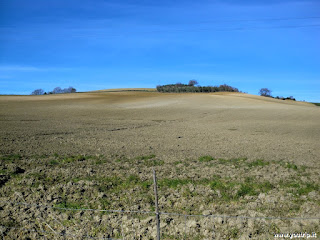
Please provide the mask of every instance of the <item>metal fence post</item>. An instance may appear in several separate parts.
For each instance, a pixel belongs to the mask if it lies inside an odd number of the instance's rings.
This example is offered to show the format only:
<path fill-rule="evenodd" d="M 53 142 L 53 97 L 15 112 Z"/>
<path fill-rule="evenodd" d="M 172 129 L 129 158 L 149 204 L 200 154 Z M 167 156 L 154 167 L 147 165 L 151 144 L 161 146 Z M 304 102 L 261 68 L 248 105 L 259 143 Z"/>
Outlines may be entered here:
<path fill-rule="evenodd" d="M 160 240 L 160 219 L 158 205 L 158 201 L 157 184 L 156 173 L 154 169 L 153 170 L 153 176 L 154 186 L 155 202 L 155 211 L 156 215 L 157 231 L 157 240 Z"/>

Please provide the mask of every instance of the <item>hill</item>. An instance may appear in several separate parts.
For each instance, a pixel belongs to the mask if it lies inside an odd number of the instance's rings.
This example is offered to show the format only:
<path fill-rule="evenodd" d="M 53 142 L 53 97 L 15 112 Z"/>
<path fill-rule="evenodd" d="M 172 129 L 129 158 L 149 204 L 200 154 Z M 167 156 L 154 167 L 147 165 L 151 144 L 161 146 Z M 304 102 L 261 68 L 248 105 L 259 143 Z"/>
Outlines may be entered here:
<path fill-rule="evenodd" d="M 124 236 L 128 238 L 151 239 L 155 234 L 154 217 L 146 214 L 90 211 L 82 209 L 106 209 L 144 211 L 154 212 L 152 169 L 157 171 L 160 211 L 164 212 L 204 216 L 161 215 L 162 239 L 207 239 L 212 237 L 214 228 L 216 239 L 271 239 L 276 232 L 320 232 L 318 219 L 277 219 L 291 217 L 320 218 L 319 204 L 320 198 L 319 160 L 320 108 L 310 103 L 280 100 L 241 93 L 222 92 L 214 93 L 163 93 L 148 91 L 131 91 L 131 89 L 80 93 L 32 96 L 0 96 L 0 197 L 1 234 L 11 239 L 40 238 L 45 228 L 46 237 L 53 239 L 60 233 L 67 233 L 78 237 L 105 237 L 107 232 L 113 239 Z"/>
<path fill-rule="evenodd" d="M 196 156 L 204 153 L 222 157 L 251 156 L 256 158 L 301 160 L 314 162 L 316 154 L 309 154 L 310 149 L 313 153 L 318 152 L 317 141 L 320 111 L 315 105 L 303 102 L 285 101 L 240 93 L 183 93 L 185 94 L 130 91 L 107 91 L 54 95 L 32 96 L 0 96 L 0 113 L 2 117 L 2 131 L 7 137 L 16 139 L 15 144 L 6 141 L 2 143 L 4 147 L 2 151 L 6 153 L 16 152 L 17 148 L 24 153 L 45 153 L 66 152 L 75 154 L 85 152 L 106 154 L 106 151 L 114 153 L 120 151 L 124 151 L 128 154 L 136 153 L 141 154 L 149 153 L 150 147 L 159 154 L 166 158 L 183 155 L 190 156 Z M 63 134 L 63 140 L 66 144 L 69 138 L 75 139 L 73 147 L 67 146 L 61 148 L 60 140 L 55 137 L 55 133 Z M 92 137 L 100 140 L 92 145 Z M 101 146 L 109 145 L 108 151 Z M 109 132 L 118 128 L 123 130 Z M 108 139 L 104 136 L 108 131 Z M 24 145 L 26 139 L 28 139 L 28 144 Z"/>

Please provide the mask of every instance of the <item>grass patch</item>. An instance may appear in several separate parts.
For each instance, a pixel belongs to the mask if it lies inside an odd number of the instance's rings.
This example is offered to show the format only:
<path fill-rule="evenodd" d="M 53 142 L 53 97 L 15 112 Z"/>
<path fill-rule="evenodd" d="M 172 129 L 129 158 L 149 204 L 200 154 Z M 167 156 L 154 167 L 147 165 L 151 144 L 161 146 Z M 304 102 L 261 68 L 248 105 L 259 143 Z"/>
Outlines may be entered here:
<path fill-rule="evenodd" d="M 250 196 L 257 195 L 257 192 L 256 192 L 253 184 L 246 183 L 242 183 L 240 186 L 240 188 L 237 192 L 237 197 L 243 197 L 247 195 L 252 195 Z"/>
<path fill-rule="evenodd" d="M 100 165 L 105 163 L 108 161 L 101 159 L 97 159 L 95 162 L 96 165 Z"/>
<path fill-rule="evenodd" d="M 52 160 L 48 163 L 51 165 L 58 165 L 59 163 L 60 162 L 56 160 Z"/>
<path fill-rule="evenodd" d="M 237 192 L 237 197 L 243 197 L 247 195 L 251 196 L 255 196 L 262 192 L 263 193 L 265 193 L 273 189 L 275 187 L 269 182 L 255 183 L 251 183 L 245 182 L 240 185 L 240 189 Z"/>
<path fill-rule="evenodd" d="M 269 165 L 269 162 L 267 162 L 261 159 L 257 159 L 259 160 L 256 160 L 252 162 L 247 163 L 248 167 L 251 167 L 249 168 L 254 167 L 260 166 L 263 167 Z"/>
<path fill-rule="evenodd" d="M 156 166 L 160 166 L 164 165 L 164 161 L 163 160 L 151 159 L 145 159 L 143 163 L 145 166 L 150 167 Z"/>
<path fill-rule="evenodd" d="M 279 161 L 281 162 L 274 162 L 280 164 L 280 166 L 281 166 L 285 168 L 292 169 L 296 171 L 300 170 L 302 171 L 306 171 L 304 170 L 308 167 L 304 166 L 299 166 L 299 167 L 295 164 L 294 163 Z"/>
<path fill-rule="evenodd" d="M 33 178 L 37 180 L 44 180 L 46 177 L 45 173 L 36 172 L 34 173 L 30 173 L 25 177 L 28 178 Z"/>
<path fill-rule="evenodd" d="M 134 158 L 136 159 L 141 163 L 147 167 L 160 166 L 164 165 L 164 161 L 163 160 L 155 159 L 156 155 L 152 154 L 150 155 L 141 156 Z"/>
<path fill-rule="evenodd" d="M 267 182 L 258 183 L 257 185 L 260 191 L 261 192 L 265 193 L 275 188 L 275 186 L 269 182 L 265 181 Z"/>
<path fill-rule="evenodd" d="M 126 179 L 127 184 L 128 183 L 136 183 L 140 182 L 140 178 L 135 174 L 131 175 Z"/>
<path fill-rule="evenodd" d="M 226 159 L 219 158 L 218 161 L 220 164 L 227 164 L 228 162 L 228 160 Z"/>
<path fill-rule="evenodd" d="M 320 103 L 313 103 L 314 105 L 319 106 L 320 106 Z"/>
<path fill-rule="evenodd" d="M 213 190 L 218 191 L 219 197 L 221 200 L 226 201 L 238 200 L 239 198 L 247 195 L 251 196 L 255 196 L 262 192 L 262 193 L 266 193 L 275 188 L 275 186 L 268 181 L 262 182 L 258 182 L 253 178 L 246 178 L 244 182 L 240 183 L 231 181 L 228 179 L 224 179 L 219 176 L 214 176 L 210 179 L 204 178 L 199 180 L 185 179 L 161 179 L 158 183 L 159 187 L 163 187 L 172 188 L 176 189 L 182 186 L 190 183 L 196 186 L 199 185 L 204 185 L 208 186 Z M 190 194 L 185 193 L 189 196 Z"/>
<path fill-rule="evenodd" d="M 207 156 L 203 156 L 199 157 L 198 161 L 199 159 L 199 162 L 209 162 L 214 160 L 215 159 L 211 156 L 205 155 Z"/>
<path fill-rule="evenodd" d="M 124 188 L 120 186 L 125 182 L 119 177 L 115 176 L 111 177 L 107 177 L 96 179 L 98 178 L 93 179 L 99 182 L 99 185 L 97 186 L 100 192 L 107 192 L 111 190 L 115 190 L 117 188 Z"/>
<path fill-rule="evenodd" d="M 176 188 L 180 185 L 185 185 L 189 183 L 192 183 L 192 180 L 190 179 L 170 179 L 164 178 L 166 179 L 162 179 L 158 182 L 158 186 L 161 187 Z"/>
<path fill-rule="evenodd" d="M 71 163 L 79 161 L 84 161 L 90 159 L 97 159 L 97 161 L 100 160 L 98 157 L 93 156 L 79 155 L 74 155 L 68 156 L 58 155 L 56 152 L 53 156 L 55 159 L 52 160 L 48 163 L 52 165 L 65 164 Z"/>
<path fill-rule="evenodd" d="M 297 180 L 289 181 L 283 181 L 283 180 L 279 182 L 280 187 L 283 188 L 287 188 L 287 192 L 290 193 L 291 193 L 298 197 L 298 196 L 307 195 L 311 192 L 314 191 L 320 191 L 319 184 L 313 183 L 308 183 L 298 182 Z"/>
<path fill-rule="evenodd" d="M 70 163 L 78 161 L 83 161 L 89 158 L 90 157 L 87 157 L 82 155 L 78 155 L 76 156 L 64 157 L 60 159 L 60 162 L 63 163 Z"/>
<path fill-rule="evenodd" d="M 209 185 L 212 190 L 219 190 L 221 197 L 221 199 L 225 201 L 229 201 L 234 200 L 236 196 L 234 194 L 234 188 L 236 185 L 236 183 L 232 182 L 223 181 L 223 180 L 219 178 L 211 181 L 210 181 Z"/>
<path fill-rule="evenodd" d="M 100 202 L 101 209 L 108 209 L 111 205 L 110 199 L 109 201 L 107 198 L 102 198 L 100 199 L 99 200 L 99 204 Z"/>
<path fill-rule="evenodd" d="M 82 180 L 95 182 L 94 187 L 98 189 L 100 191 L 98 192 L 111 193 L 115 193 L 123 191 L 123 190 L 131 188 L 140 186 L 143 190 L 149 190 L 151 185 L 153 184 L 152 181 L 142 181 L 138 175 L 134 174 L 132 174 L 126 178 L 122 178 L 118 176 L 102 177 L 92 176 L 84 178 L 80 178 L 78 177 L 71 180 L 73 182 L 78 182 Z"/>
<path fill-rule="evenodd" d="M 1 226 L 2 225 L 9 228 L 14 227 L 12 228 L 17 227 L 21 227 L 19 223 L 18 223 L 14 220 L 8 220 L 10 221 L 5 221 L 1 222 Z"/>
<path fill-rule="evenodd" d="M 311 192 L 314 191 L 319 191 L 319 186 L 318 184 L 310 183 L 306 183 L 306 185 L 302 187 L 298 188 L 297 189 L 297 195 L 301 196 L 302 195 L 306 195 Z"/>
<path fill-rule="evenodd" d="M 0 169 L 0 174 L 5 174 L 9 172 L 9 170 L 7 169 Z"/>
<path fill-rule="evenodd" d="M 172 164 L 177 165 L 178 165 L 183 163 L 183 161 L 176 161 Z"/>
<path fill-rule="evenodd" d="M 64 202 L 59 203 L 55 205 L 54 206 L 55 209 L 63 208 L 72 209 L 79 209 L 84 208 L 81 204 L 77 203 L 64 201 Z"/>
<path fill-rule="evenodd" d="M 285 167 L 290 169 L 297 170 L 298 170 L 298 166 L 292 163 L 288 162 L 285 164 Z"/>
<path fill-rule="evenodd" d="M 22 156 L 18 154 L 11 154 L 9 155 L 4 155 L 0 156 L 0 160 L 8 162 L 13 162 L 19 160 L 23 159 L 22 158 Z"/>
<path fill-rule="evenodd" d="M 230 230 L 228 236 L 228 240 L 229 238 L 236 239 L 239 237 L 240 230 L 238 228 L 234 228 Z"/>
<path fill-rule="evenodd" d="M 152 154 L 150 155 L 148 155 L 136 157 L 137 160 L 147 160 L 152 159 L 156 157 L 156 155 Z"/>
<path fill-rule="evenodd" d="M 154 183 L 150 180 L 151 181 L 142 181 L 140 184 L 141 187 L 145 190 L 151 189 L 150 188 L 153 184 Z"/>
<path fill-rule="evenodd" d="M 190 179 L 172 179 L 164 178 L 166 179 L 162 179 L 158 182 L 158 186 L 163 187 L 173 188 L 177 188 L 180 186 L 186 185 L 190 183 L 196 185 L 208 185 L 210 182 L 210 180 L 205 178 L 203 179 L 196 180 Z"/>
<path fill-rule="evenodd" d="M 266 193 L 267 192 L 274 188 L 274 186 L 269 182 L 257 182 L 252 178 L 246 178 L 244 182 L 243 183 L 239 183 L 225 180 L 220 178 L 216 178 L 209 183 L 211 189 L 214 190 L 219 190 L 222 200 L 228 201 L 237 200 L 241 197 L 247 196 L 255 196 L 262 192 Z"/>

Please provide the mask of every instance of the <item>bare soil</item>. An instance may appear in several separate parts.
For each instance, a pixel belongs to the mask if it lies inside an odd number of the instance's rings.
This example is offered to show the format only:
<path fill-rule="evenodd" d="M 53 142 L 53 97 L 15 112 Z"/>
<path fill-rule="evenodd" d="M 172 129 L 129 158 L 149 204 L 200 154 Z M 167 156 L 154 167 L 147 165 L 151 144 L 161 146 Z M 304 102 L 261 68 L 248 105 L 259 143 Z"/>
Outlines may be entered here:
<path fill-rule="evenodd" d="M 0 96 L 0 154 L 1 158 L 0 173 L 0 216 L 3 220 L 0 232 L 4 238 L 36 238 L 39 231 L 54 233 L 47 225 L 59 233 L 64 231 L 83 236 L 89 232 L 92 237 L 103 237 L 102 233 L 109 231 L 109 237 L 133 236 L 137 239 L 152 239 L 155 235 L 154 217 L 144 216 L 131 218 L 83 212 L 83 217 L 73 212 L 39 208 L 7 203 L 22 201 L 56 207 L 112 209 L 154 211 L 152 181 L 152 168 L 156 169 L 159 180 L 160 209 L 164 212 L 176 212 L 184 214 L 202 214 L 275 217 L 320 217 L 319 172 L 320 108 L 310 103 L 279 100 L 240 93 L 177 94 L 152 92 L 147 89 L 132 91 L 115 89 L 111 91 L 37 96 Z M 246 220 L 216 218 L 214 223 L 207 219 L 186 219 L 163 214 L 163 239 L 211 239 L 214 231 L 217 239 L 273 239 L 273 233 L 301 231 L 319 232 L 319 220 Z M 24 226 L 28 231 L 16 230 Z M 119 221 L 126 225 L 121 230 Z"/>

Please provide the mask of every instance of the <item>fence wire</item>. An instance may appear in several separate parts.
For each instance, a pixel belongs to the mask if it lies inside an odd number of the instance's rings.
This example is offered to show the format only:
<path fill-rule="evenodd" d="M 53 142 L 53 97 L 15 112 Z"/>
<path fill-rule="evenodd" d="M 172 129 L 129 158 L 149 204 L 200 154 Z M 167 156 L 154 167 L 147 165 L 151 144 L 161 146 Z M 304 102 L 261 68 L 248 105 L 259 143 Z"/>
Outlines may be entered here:
<path fill-rule="evenodd" d="M 29 232 L 33 232 L 41 234 L 45 234 L 49 235 L 53 233 L 44 230 L 40 230 L 28 228 L 20 227 L 12 227 L 8 226 L 0 225 L 0 228 L 5 228 L 15 230 L 17 230 Z M 63 237 L 72 237 L 78 239 L 79 239 L 79 235 L 70 234 L 66 233 L 56 233 L 54 234 Z M 121 240 L 123 239 L 112 238 L 106 237 L 108 238 L 104 238 L 92 237 L 88 236 L 84 238 L 90 239 L 105 240 Z"/>
<path fill-rule="evenodd" d="M 176 216 L 197 217 L 203 217 L 226 218 L 230 218 L 251 219 L 257 219 L 278 220 L 320 220 L 320 217 L 275 217 L 253 216 L 247 216 L 235 215 L 237 216 L 229 215 L 218 215 L 210 214 L 206 215 L 200 214 L 187 214 L 168 212 L 159 212 L 160 215 L 172 215 Z M 157 214 L 153 211 L 147 211 L 125 210 L 105 209 L 101 209 L 79 208 L 67 208 L 37 204 L 33 204 L 22 202 L 4 201 L 0 200 L 0 203 L 4 203 L 16 205 L 24 205 L 28 207 L 38 207 L 62 210 L 73 211 L 95 211 L 99 212 L 120 213 L 130 213 L 151 214 Z"/>
<path fill-rule="evenodd" d="M 110 239 L 114 240 L 131 239 L 155 239 L 156 225 L 155 217 L 156 213 L 152 211 L 120 210 L 116 209 L 69 208 L 32 203 L 13 201 L 0 200 L 0 203 L 5 204 L 10 209 L 16 206 L 22 211 L 21 216 L 23 215 L 22 221 L 18 222 L 13 227 L 9 224 L 0 223 L 0 235 L 4 236 L 4 232 L 11 230 L 14 232 L 23 231 L 28 234 L 35 233 L 34 238 L 57 239 Z M 297 222 L 307 220 L 316 221 L 315 225 L 319 224 L 320 217 L 277 217 L 217 215 L 211 214 L 207 215 L 199 214 L 186 214 L 170 212 L 159 212 L 161 219 L 161 239 L 172 239 L 191 239 L 195 236 L 206 236 L 206 239 L 221 239 L 219 225 L 227 223 L 231 219 L 241 226 L 247 226 L 257 222 L 264 227 L 269 224 L 265 220 L 277 220 L 288 221 L 293 220 Z M 174 235 L 170 230 L 175 227 Z M 65 214 L 67 210 L 71 215 Z M 29 214 L 29 219 L 25 216 Z"/>

